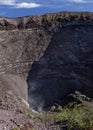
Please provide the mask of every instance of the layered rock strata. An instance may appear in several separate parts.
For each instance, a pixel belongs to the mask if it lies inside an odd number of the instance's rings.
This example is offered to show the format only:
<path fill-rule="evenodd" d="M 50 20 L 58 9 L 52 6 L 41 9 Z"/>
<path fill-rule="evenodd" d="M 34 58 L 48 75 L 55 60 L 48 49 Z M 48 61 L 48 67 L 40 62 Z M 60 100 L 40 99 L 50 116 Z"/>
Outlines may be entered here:
<path fill-rule="evenodd" d="M 93 98 L 92 94 L 93 90 L 92 82 L 93 78 L 93 48 L 93 13 L 85 13 L 62 12 L 58 13 L 52 14 L 47 14 L 39 16 L 22 17 L 14 19 L 10 18 L 0 18 L 0 74 L 10 74 L 22 76 L 27 78 L 28 88 L 28 93 L 30 106 L 37 110 L 40 110 L 49 106 L 59 103 L 64 104 L 64 98 L 69 94 L 75 91 L 79 91 L 85 94 L 91 98 Z"/>

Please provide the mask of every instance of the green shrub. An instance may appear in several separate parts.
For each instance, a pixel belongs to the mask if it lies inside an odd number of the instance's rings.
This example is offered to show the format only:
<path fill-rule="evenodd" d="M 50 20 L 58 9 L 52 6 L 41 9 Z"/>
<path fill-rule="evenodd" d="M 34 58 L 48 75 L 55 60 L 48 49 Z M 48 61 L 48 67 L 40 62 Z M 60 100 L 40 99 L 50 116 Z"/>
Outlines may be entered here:
<path fill-rule="evenodd" d="M 78 106 L 78 105 L 73 108 L 66 107 L 62 108 L 60 112 L 45 112 L 41 114 L 31 113 L 32 116 L 33 114 L 33 118 L 41 120 L 43 122 L 48 125 L 51 124 L 58 122 L 60 122 L 61 120 L 61 122 L 65 121 L 67 122 L 68 130 L 71 130 L 75 128 L 79 130 L 88 130 L 93 129 L 93 110 L 89 108 L 82 105 L 81 107 L 80 105 Z M 30 116 L 30 113 L 29 114 Z"/>

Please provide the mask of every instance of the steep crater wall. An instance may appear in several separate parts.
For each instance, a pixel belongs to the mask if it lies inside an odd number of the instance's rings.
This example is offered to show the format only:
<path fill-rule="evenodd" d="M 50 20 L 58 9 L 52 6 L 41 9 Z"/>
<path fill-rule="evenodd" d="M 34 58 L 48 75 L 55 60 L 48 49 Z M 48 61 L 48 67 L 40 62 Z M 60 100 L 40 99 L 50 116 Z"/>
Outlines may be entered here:
<path fill-rule="evenodd" d="M 68 27 L 68 28 L 72 26 L 73 29 L 76 25 L 78 29 L 79 26 L 88 26 L 91 28 L 93 25 L 93 13 L 89 13 L 65 12 L 61 12 L 59 13 L 49 14 L 34 16 L 30 16 L 22 17 L 14 19 L 12 18 L 7 18 L 1 17 L 0 20 L 0 73 L 4 73 L 21 74 L 27 74 L 33 62 L 38 60 L 44 53 L 44 52 L 49 44 L 50 44 L 51 39 L 57 33 L 61 33 L 59 32 L 63 31 L 63 28 Z"/>
<path fill-rule="evenodd" d="M 26 80 L 30 69 L 31 69 L 31 66 L 35 60 L 38 60 L 43 54 L 49 43 L 50 37 L 48 33 L 47 33 L 42 29 L 26 29 L 20 30 L 17 29 L 13 30 L 1 30 L 0 33 L 0 93 L 1 91 L 0 98 L 0 108 L 11 109 L 19 109 L 24 106 L 27 106 L 28 108 L 28 102 L 27 104 L 28 98 L 28 89 Z"/>
<path fill-rule="evenodd" d="M 18 30 L 4 31 L 0 31 L 0 74 L 4 73 L 11 74 L 23 75 L 27 75 L 31 67 L 31 65 L 33 62 L 33 61 L 37 60 L 42 56 L 44 51 L 48 45 L 49 43 L 50 37 L 44 30 L 40 30 L 30 29 L 28 30 Z"/>
<path fill-rule="evenodd" d="M 28 89 L 28 93 L 30 106 L 37 110 L 50 106 L 56 103 L 64 104 L 64 99 L 68 94 L 73 92 L 77 90 L 80 91 L 90 97 L 93 98 L 92 94 L 93 90 L 92 84 L 93 74 L 92 75 L 93 70 L 92 66 L 93 62 L 93 40 L 92 36 L 93 32 L 93 13 L 85 13 L 62 12 L 58 13 L 52 14 L 47 14 L 39 16 L 20 17 L 15 19 L 9 18 L 0 18 L 0 76 L 8 74 L 10 79 L 12 79 L 12 76 L 15 75 L 23 76 L 26 83 L 26 79 L 27 77 Z M 16 85 L 17 80 L 14 80 L 14 81 Z M 27 93 L 26 91 L 25 97 L 27 97 Z M 12 80 L 10 81 L 14 84 Z"/>
<path fill-rule="evenodd" d="M 37 110 L 41 110 L 47 107 L 47 106 L 51 106 L 55 104 L 59 104 L 64 105 L 66 96 L 71 93 L 76 92 L 74 91 L 79 91 L 87 96 L 91 98 L 93 98 L 93 26 L 79 25 L 72 25 L 70 26 L 66 26 L 64 27 L 59 31 L 54 34 L 48 47 L 44 53 L 43 57 L 38 61 L 34 63 L 28 77 L 28 93 L 30 106 Z"/>

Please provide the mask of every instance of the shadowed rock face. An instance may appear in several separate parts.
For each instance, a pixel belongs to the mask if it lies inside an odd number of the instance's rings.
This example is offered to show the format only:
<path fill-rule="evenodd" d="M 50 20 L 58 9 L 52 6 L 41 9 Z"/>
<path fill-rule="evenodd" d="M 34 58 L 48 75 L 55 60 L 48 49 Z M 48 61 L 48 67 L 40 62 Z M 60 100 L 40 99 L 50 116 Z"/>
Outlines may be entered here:
<path fill-rule="evenodd" d="M 43 56 L 39 61 L 35 62 L 34 63 L 28 77 L 28 84 L 29 100 L 30 106 L 37 110 L 40 110 L 45 107 L 55 105 L 53 104 L 59 103 L 63 104 L 64 102 L 64 98 L 69 94 L 77 90 L 90 97 L 93 98 L 93 86 L 92 88 L 93 70 L 93 26 L 80 26 L 75 25 L 77 26 L 71 26 L 63 27 L 61 31 L 54 34 L 48 47 L 45 52 Z"/>
<path fill-rule="evenodd" d="M 68 28 L 72 26 L 72 28 L 71 33 L 74 27 L 74 26 L 78 26 L 77 29 L 78 31 L 78 27 L 81 26 L 88 26 L 88 28 L 91 28 L 93 25 L 93 13 L 83 13 L 63 12 L 65 13 L 61 12 L 60 13 L 48 14 L 36 16 L 22 17 L 14 19 L 12 18 L 7 18 L 1 17 L 0 20 L 0 73 L 19 74 L 25 75 L 23 74 L 28 74 L 29 71 L 33 62 L 39 60 L 42 56 L 47 47 L 50 43 L 51 42 L 51 38 L 53 39 L 56 35 L 56 33 L 60 32 L 64 28 L 68 26 Z M 68 33 L 65 31 L 64 35 L 69 39 L 66 34 Z M 57 43 L 59 38 L 56 39 Z M 74 39 L 74 35 L 73 37 L 72 41 Z M 77 33 L 75 36 L 76 37 Z"/>
<path fill-rule="evenodd" d="M 30 106 L 37 110 L 41 110 L 41 109 L 52 105 L 56 103 L 61 103 L 63 106 L 63 100 L 68 94 L 73 92 L 77 90 L 80 91 L 88 96 L 93 98 L 92 94 L 93 90 L 92 84 L 93 84 L 93 56 L 93 13 L 85 13 L 61 12 L 59 13 L 51 14 L 47 14 L 39 16 L 22 17 L 14 19 L 10 18 L 0 18 L 0 75 L 5 74 L 10 74 L 22 76 L 25 76 L 25 80 L 27 77 L 29 100 Z M 11 80 L 12 75 L 8 78 Z M 28 74 L 28 79 L 27 76 Z"/>

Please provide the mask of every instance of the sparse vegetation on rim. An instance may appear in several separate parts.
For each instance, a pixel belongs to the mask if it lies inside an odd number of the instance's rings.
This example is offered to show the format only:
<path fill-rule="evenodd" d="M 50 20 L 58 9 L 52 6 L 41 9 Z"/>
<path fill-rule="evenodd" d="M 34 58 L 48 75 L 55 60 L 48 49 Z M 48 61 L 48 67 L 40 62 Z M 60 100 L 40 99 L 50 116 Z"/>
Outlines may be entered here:
<path fill-rule="evenodd" d="M 93 130 L 93 101 L 92 103 L 93 95 L 93 13 L 87 13 L 61 12 L 59 13 L 49 14 L 38 16 L 33 16 L 13 19 L 5 18 L 0 18 L 0 124 L 0 130 L 5 129 L 10 130 L 54 130 L 52 127 L 59 127 L 56 130 L 63 130 L 63 126 L 65 130 Z M 44 112 L 40 114 L 29 110 L 28 105 L 37 111 L 40 111 L 48 109 L 49 111 Z M 65 105 L 69 102 L 75 101 L 73 99 L 80 101 L 78 105 L 77 102 L 70 104 L 65 107 L 60 107 Z M 76 91 L 80 92 L 80 97 L 78 97 L 78 92 L 74 97 L 73 93 Z M 27 87 L 27 82 L 29 84 Z"/>
<path fill-rule="evenodd" d="M 67 130 L 92 130 L 93 128 L 93 112 L 92 108 L 87 107 L 89 106 L 80 105 L 76 105 L 74 108 L 70 108 L 66 106 L 66 107 L 60 109 L 60 112 L 45 112 L 41 114 L 33 113 L 28 113 L 28 117 L 35 119 L 38 119 L 44 123 L 45 123 L 46 128 L 47 127 L 52 124 L 52 125 L 56 125 L 55 124 L 60 126 L 64 124 L 65 122 L 65 127 L 67 127 Z M 70 105 L 71 107 L 71 104 Z"/>

